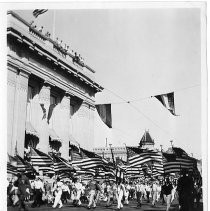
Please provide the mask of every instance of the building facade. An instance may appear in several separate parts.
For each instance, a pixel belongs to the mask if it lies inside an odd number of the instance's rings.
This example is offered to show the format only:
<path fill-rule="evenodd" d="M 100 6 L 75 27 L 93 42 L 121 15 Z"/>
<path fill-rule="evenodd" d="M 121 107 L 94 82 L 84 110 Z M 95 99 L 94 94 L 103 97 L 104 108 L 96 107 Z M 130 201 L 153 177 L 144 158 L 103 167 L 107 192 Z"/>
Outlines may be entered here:
<path fill-rule="evenodd" d="M 125 161 L 127 161 L 127 154 L 126 147 L 111 147 L 111 148 L 109 147 L 95 147 L 97 148 L 93 148 L 93 152 L 94 152 L 102 157 L 103 157 L 108 160 L 111 161 L 113 161 L 112 154 L 113 152 L 113 154 L 115 161 L 120 160 L 118 159 Z M 112 152 L 111 151 L 112 148 Z"/>
<path fill-rule="evenodd" d="M 93 147 L 94 135 L 94 121 L 95 99 L 95 94 L 103 89 L 101 86 L 94 81 L 94 75 L 95 71 L 82 62 L 76 57 L 53 40 L 38 31 L 13 11 L 9 11 L 7 15 L 8 16 L 7 35 L 7 94 L 8 110 L 7 115 L 8 119 L 7 124 L 7 144 L 8 154 L 13 156 L 16 153 L 23 157 L 24 151 L 28 146 L 32 146 L 46 153 L 52 151 L 62 154 L 60 155 L 68 160 L 69 154 L 69 142 L 78 142 L 83 148 L 90 149 Z"/>

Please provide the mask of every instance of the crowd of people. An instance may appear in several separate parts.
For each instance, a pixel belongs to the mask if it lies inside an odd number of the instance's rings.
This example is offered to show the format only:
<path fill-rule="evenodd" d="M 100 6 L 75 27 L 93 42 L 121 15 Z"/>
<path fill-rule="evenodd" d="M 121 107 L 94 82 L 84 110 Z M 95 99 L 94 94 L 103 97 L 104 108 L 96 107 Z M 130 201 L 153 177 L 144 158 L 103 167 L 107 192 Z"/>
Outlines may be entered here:
<path fill-rule="evenodd" d="M 191 211 L 193 207 L 198 206 L 202 195 L 202 189 L 201 184 L 196 183 L 191 177 L 184 173 L 178 179 L 174 179 L 167 177 L 161 180 L 155 179 L 149 179 L 145 180 L 141 179 L 136 179 L 131 181 L 118 179 L 117 182 L 111 181 L 98 181 L 91 177 L 90 180 L 83 180 L 79 177 L 74 179 L 62 180 L 58 177 L 50 180 L 45 180 L 38 176 L 34 180 L 30 180 L 22 173 L 8 182 L 7 190 L 8 202 L 8 206 L 18 206 L 20 210 L 22 209 L 26 210 L 25 202 L 28 202 L 32 208 L 45 205 L 54 207 L 62 208 L 63 204 L 70 203 L 74 206 L 80 207 L 81 206 L 85 206 L 89 209 L 94 208 L 102 201 L 106 204 L 107 207 L 114 206 L 118 209 L 122 209 L 124 206 L 128 206 L 130 202 L 136 202 L 136 207 L 141 207 L 143 202 L 155 207 L 157 202 L 161 203 L 162 205 L 166 205 L 166 211 L 168 211 L 174 199 L 177 199 L 179 203 L 179 209 L 183 211 Z"/>

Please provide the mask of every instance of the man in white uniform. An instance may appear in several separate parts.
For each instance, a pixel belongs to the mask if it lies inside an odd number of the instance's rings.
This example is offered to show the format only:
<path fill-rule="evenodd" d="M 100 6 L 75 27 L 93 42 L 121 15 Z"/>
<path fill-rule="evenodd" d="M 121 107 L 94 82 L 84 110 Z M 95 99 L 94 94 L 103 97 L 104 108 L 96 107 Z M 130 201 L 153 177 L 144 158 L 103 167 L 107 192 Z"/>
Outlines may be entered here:
<path fill-rule="evenodd" d="M 59 207 L 60 209 L 63 205 L 61 200 L 62 192 L 62 188 L 63 184 L 60 180 L 60 178 L 57 178 L 57 182 L 54 188 L 55 188 L 56 195 L 55 198 L 54 203 L 52 207 L 55 208 L 56 208 L 59 203 Z"/>

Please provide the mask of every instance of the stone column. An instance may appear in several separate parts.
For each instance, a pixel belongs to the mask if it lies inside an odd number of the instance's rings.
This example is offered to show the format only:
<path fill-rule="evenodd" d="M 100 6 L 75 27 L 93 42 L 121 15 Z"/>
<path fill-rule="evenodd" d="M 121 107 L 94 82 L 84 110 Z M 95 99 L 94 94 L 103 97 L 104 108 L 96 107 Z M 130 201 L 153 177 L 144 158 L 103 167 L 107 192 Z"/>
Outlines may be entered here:
<path fill-rule="evenodd" d="M 45 109 L 46 109 L 46 116 L 45 119 L 43 115 L 44 115 L 41 105 L 40 105 L 40 109 L 41 115 L 39 129 L 38 128 L 39 136 L 39 142 L 36 148 L 45 153 L 48 153 L 49 147 L 49 131 L 47 121 L 47 116 L 50 104 L 50 92 L 51 88 L 49 82 L 46 81 L 44 82 L 39 94 L 39 104 L 41 104 L 43 104 Z"/>
<path fill-rule="evenodd" d="M 13 118 L 12 125 L 8 125 L 8 127 L 12 127 L 12 135 L 11 146 L 10 151 L 11 155 L 15 155 L 17 152 L 22 158 L 24 155 L 24 151 L 25 131 L 26 111 L 27 98 L 28 82 L 29 77 L 30 73 L 26 68 L 20 67 L 18 70 L 16 78 L 15 88 L 14 95 Z"/>
<path fill-rule="evenodd" d="M 69 130 L 70 112 L 70 93 L 66 92 L 61 101 L 60 112 L 61 121 L 59 122 L 61 123 L 59 127 L 60 127 L 60 133 L 58 135 L 61 137 L 62 141 L 62 145 L 60 149 L 61 155 L 64 158 L 68 160 L 69 156 Z"/>
<path fill-rule="evenodd" d="M 91 112 L 90 105 L 85 101 L 84 100 L 77 112 L 77 118 L 76 125 L 74 125 L 74 132 L 76 140 L 79 142 L 80 146 L 89 150 L 91 150 L 93 146 L 93 134 L 94 136 L 93 130 L 93 126 L 91 121 L 90 120 Z"/>

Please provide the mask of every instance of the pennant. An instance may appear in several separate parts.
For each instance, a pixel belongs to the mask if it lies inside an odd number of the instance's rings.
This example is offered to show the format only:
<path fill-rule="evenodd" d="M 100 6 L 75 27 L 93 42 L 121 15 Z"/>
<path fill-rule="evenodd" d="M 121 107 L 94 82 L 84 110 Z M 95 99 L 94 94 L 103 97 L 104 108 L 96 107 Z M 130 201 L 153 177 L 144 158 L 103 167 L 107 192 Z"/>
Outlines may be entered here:
<path fill-rule="evenodd" d="M 170 111 L 172 115 L 177 116 L 175 113 L 174 98 L 174 92 L 169 93 L 160 95 L 153 96 L 156 97 L 163 105 L 164 106 Z"/>
<path fill-rule="evenodd" d="M 36 18 L 40 15 L 48 11 L 47 9 L 35 9 L 33 12 L 33 16 Z"/>
<path fill-rule="evenodd" d="M 42 120 L 46 118 L 46 109 L 44 108 L 44 104 L 40 104 L 41 108 L 42 108 L 43 114 Z"/>
<path fill-rule="evenodd" d="M 49 121 L 52 115 L 52 113 L 56 105 L 57 104 L 51 104 L 49 107 L 49 109 L 47 118 L 47 122 L 49 125 Z"/>
<path fill-rule="evenodd" d="M 111 108 L 111 104 L 100 104 L 96 105 L 96 108 L 99 115 L 103 122 L 110 128 L 112 128 L 112 121 Z"/>

